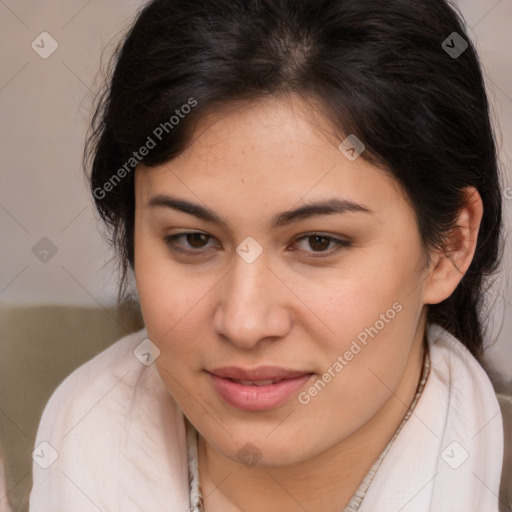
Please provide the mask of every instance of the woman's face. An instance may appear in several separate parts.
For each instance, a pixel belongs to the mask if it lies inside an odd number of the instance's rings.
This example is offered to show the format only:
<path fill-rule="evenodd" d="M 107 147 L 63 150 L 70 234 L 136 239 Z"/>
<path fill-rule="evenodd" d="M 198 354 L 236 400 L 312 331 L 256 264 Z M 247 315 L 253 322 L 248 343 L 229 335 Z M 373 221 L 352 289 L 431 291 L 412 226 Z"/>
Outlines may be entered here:
<path fill-rule="evenodd" d="M 357 431 L 392 399 L 412 364 L 413 347 L 421 344 L 424 329 L 425 257 L 413 211 L 390 178 L 361 158 L 350 159 L 322 135 L 328 124 L 310 116 L 309 105 L 296 98 L 286 100 L 271 98 L 237 111 L 202 120 L 192 146 L 176 159 L 154 168 L 137 167 L 135 179 L 135 278 L 148 336 L 161 352 L 155 361 L 159 374 L 179 406 L 211 446 L 233 460 L 259 459 L 265 464 L 288 464 L 313 458 Z"/>

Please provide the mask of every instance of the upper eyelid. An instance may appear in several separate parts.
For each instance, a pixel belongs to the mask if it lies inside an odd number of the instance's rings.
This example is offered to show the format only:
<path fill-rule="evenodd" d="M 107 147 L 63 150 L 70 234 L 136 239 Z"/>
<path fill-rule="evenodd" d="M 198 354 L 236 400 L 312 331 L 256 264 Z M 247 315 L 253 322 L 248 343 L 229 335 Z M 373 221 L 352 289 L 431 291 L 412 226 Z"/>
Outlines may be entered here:
<path fill-rule="evenodd" d="M 314 231 L 312 232 L 308 232 L 297 235 L 293 240 L 292 243 L 295 243 L 304 239 L 308 238 L 312 236 L 321 236 L 326 238 L 333 242 L 338 246 L 352 243 L 348 240 L 344 240 L 340 235 L 332 235 L 319 231 Z M 208 237 L 213 239 L 217 239 L 215 236 L 201 231 L 186 231 L 178 233 L 170 235 L 166 235 L 163 240 L 169 240 L 173 241 L 185 237 L 190 234 L 197 234 L 204 235 Z M 199 252 L 203 249 L 182 249 L 185 251 L 192 252 Z M 327 251 L 318 251 L 319 254 L 323 252 L 329 252 Z"/>
<path fill-rule="evenodd" d="M 309 232 L 302 233 L 294 237 L 294 241 L 311 236 L 319 235 L 328 238 L 335 240 L 344 241 L 348 241 L 342 239 L 345 238 L 341 235 L 332 235 L 328 233 L 320 231 L 311 231 Z M 175 237 L 177 238 L 191 234 L 196 234 L 208 236 L 210 238 L 216 239 L 218 240 L 216 236 L 202 231 L 185 231 L 177 233 L 166 235 L 166 237 Z"/>

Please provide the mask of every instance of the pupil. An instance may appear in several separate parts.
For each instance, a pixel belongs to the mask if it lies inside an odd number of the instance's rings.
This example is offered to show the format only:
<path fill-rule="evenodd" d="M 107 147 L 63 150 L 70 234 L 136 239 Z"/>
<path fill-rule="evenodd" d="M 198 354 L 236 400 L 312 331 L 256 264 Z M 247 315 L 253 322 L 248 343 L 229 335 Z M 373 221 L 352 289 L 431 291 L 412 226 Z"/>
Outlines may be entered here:
<path fill-rule="evenodd" d="M 207 236 L 201 233 L 195 233 L 187 235 L 187 240 L 189 244 L 193 247 L 198 248 L 202 247 L 202 243 Z M 202 241 L 201 237 L 203 237 Z"/>
<path fill-rule="evenodd" d="M 314 235 L 310 237 L 310 241 L 312 239 L 314 240 L 313 244 L 310 244 L 313 249 L 319 249 L 321 250 L 324 249 L 324 250 L 328 247 L 329 243 L 329 241 L 326 237 L 318 235 Z M 318 244 L 322 247 L 317 247 L 315 248 L 315 244 L 317 244 L 319 240 L 322 240 L 327 243 L 320 243 Z"/>

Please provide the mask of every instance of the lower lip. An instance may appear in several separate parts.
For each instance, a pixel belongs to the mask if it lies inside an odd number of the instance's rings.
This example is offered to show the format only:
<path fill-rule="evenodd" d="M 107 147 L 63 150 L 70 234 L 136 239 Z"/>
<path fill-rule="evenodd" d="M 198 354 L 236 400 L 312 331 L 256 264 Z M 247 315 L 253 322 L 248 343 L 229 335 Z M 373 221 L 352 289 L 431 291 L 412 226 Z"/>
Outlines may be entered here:
<path fill-rule="evenodd" d="M 312 374 L 307 374 L 299 377 L 282 380 L 273 384 L 260 386 L 252 385 L 244 385 L 233 381 L 229 379 L 210 374 L 214 386 L 218 393 L 227 403 L 236 408 L 251 411 L 261 411 L 275 408 L 281 405 L 298 391 L 312 376 Z"/>

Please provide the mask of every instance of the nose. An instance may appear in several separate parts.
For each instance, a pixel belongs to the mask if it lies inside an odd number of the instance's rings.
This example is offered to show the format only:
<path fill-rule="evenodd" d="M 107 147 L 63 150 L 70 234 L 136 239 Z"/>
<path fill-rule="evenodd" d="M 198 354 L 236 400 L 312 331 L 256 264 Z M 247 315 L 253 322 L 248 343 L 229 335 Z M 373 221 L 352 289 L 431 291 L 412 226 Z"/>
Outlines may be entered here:
<path fill-rule="evenodd" d="M 290 311 L 287 307 L 287 300 L 290 300 L 289 292 L 269 266 L 263 252 L 253 263 L 248 263 L 236 255 L 234 266 L 222 282 L 217 291 L 218 295 L 218 301 L 214 317 L 214 327 L 217 333 L 238 347 L 248 349 L 255 348 L 265 340 L 275 341 L 288 333 L 292 325 Z"/>

